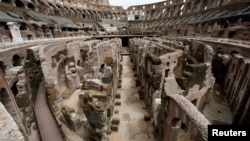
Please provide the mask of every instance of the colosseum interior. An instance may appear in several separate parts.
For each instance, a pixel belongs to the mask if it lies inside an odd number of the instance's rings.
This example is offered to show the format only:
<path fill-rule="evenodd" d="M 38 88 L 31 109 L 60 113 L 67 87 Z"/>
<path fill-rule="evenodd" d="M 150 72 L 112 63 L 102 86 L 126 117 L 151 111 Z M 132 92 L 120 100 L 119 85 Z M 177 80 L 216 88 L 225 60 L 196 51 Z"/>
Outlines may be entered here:
<path fill-rule="evenodd" d="M 167 0 L 155 3 L 131 6 L 125 9 L 121 6 L 111 6 L 108 0 L 0 0 L 0 115 L 0 141 L 7 141 L 166 141 L 208 141 L 208 125 L 237 125 L 250 124 L 250 41 L 250 0 Z"/>

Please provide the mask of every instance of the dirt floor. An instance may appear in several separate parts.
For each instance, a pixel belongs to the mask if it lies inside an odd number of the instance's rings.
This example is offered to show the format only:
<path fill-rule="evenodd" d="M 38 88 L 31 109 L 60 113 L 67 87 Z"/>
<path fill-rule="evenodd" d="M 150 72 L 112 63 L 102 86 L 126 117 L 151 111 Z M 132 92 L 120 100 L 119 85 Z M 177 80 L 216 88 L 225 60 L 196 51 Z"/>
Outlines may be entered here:
<path fill-rule="evenodd" d="M 202 112 L 203 112 L 204 116 L 213 124 L 232 124 L 232 114 L 229 107 L 228 103 L 220 85 L 216 83 L 215 83 L 214 87 L 211 91 L 208 96 L 208 101 L 210 102 L 206 104 Z"/>
<path fill-rule="evenodd" d="M 109 136 L 110 141 L 155 141 L 153 137 L 153 134 L 154 130 L 151 122 L 149 121 L 144 121 L 144 115 L 148 113 L 147 112 L 143 107 L 145 106 L 143 102 L 144 101 L 139 100 L 138 92 L 138 88 L 136 87 L 134 73 L 132 70 L 132 64 L 130 61 L 130 57 L 128 56 L 123 56 L 122 67 L 123 65 L 122 77 L 121 75 L 122 80 L 122 84 L 120 89 L 118 89 L 118 94 L 119 92 L 121 96 L 119 100 L 121 101 L 121 105 L 117 105 L 114 110 L 119 110 L 119 113 L 114 113 L 113 118 L 118 118 L 120 119 L 120 123 L 118 127 L 118 131 L 113 131 Z"/>

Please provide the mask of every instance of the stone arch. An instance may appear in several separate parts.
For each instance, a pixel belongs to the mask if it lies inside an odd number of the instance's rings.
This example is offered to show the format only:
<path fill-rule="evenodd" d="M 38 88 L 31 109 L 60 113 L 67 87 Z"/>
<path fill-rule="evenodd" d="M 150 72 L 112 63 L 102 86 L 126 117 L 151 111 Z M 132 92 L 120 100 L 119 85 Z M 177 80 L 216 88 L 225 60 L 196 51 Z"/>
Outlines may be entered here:
<path fill-rule="evenodd" d="M 48 5 L 50 8 L 54 13 L 62 15 L 64 13 L 59 12 L 62 11 L 57 7 L 58 6 L 52 3 L 48 3 Z"/>
<path fill-rule="evenodd" d="M 89 11 L 85 10 L 83 10 L 83 14 L 87 15 L 86 16 L 86 18 L 91 18 L 91 13 Z"/>
<path fill-rule="evenodd" d="M 25 23 L 21 23 L 20 30 L 27 30 L 28 25 Z"/>
<path fill-rule="evenodd" d="M 104 17 L 100 11 L 98 11 L 96 15 L 97 17 L 97 19 L 102 19 Z"/>
<path fill-rule="evenodd" d="M 15 82 L 14 82 L 11 88 L 11 90 L 14 96 L 16 96 L 18 93 L 17 83 L 19 81 L 17 81 Z"/>
<path fill-rule="evenodd" d="M 191 10 L 190 11 L 191 3 L 186 3 L 185 6 L 184 10 L 184 14 L 188 14 Z"/>
<path fill-rule="evenodd" d="M 108 19 L 112 19 L 113 17 L 111 12 L 107 12 L 107 17 Z"/>
<path fill-rule="evenodd" d="M 158 12 L 158 10 L 154 9 L 151 11 L 151 17 L 150 15 L 151 19 L 153 19 L 158 18 L 156 16 Z"/>
<path fill-rule="evenodd" d="M 122 13 L 120 17 L 121 17 L 122 20 L 126 20 L 127 18 L 127 14 L 126 13 Z"/>
<path fill-rule="evenodd" d="M 118 19 L 117 15 L 115 14 L 117 13 L 112 13 L 112 19 Z"/>
<path fill-rule="evenodd" d="M 8 104 L 8 103 L 12 103 L 10 95 L 9 95 L 7 90 L 5 88 L 1 88 L 0 95 L 0 97 L 1 101 L 7 110 L 8 111 L 13 108 L 12 105 Z"/>
<path fill-rule="evenodd" d="M 20 8 L 25 7 L 24 3 L 22 1 L 18 0 L 16 0 L 15 3 L 16 7 L 22 7 Z"/>
<path fill-rule="evenodd" d="M 173 118 L 171 122 L 171 127 L 174 128 L 180 128 L 181 126 L 181 122 L 182 124 L 181 119 L 177 118 Z"/>
<path fill-rule="evenodd" d="M 120 20 L 121 18 L 121 17 L 120 13 L 115 13 L 116 19 Z"/>
<path fill-rule="evenodd" d="M 106 12 L 102 12 L 102 18 L 104 19 L 108 19 L 108 13 Z"/>
<path fill-rule="evenodd" d="M 99 73 L 100 72 L 102 72 L 102 74 L 105 66 L 105 64 L 101 64 L 100 67 Z"/>
<path fill-rule="evenodd" d="M 80 9 L 76 9 L 77 16 L 81 17 L 81 15 L 82 11 Z"/>
<path fill-rule="evenodd" d="M 57 74 L 57 80 L 59 83 L 59 87 L 67 86 L 66 85 L 66 80 L 65 67 L 67 63 L 67 62 L 66 58 L 63 58 L 59 63 L 57 69 L 58 72 L 61 72 Z"/>
<path fill-rule="evenodd" d="M 123 34 L 127 34 L 127 27 L 122 27 L 122 32 Z"/>
<path fill-rule="evenodd" d="M 27 7 L 29 8 L 27 9 L 35 10 L 35 6 L 31 3 L 28 3 Z"/>
<path fill-rule="evenodd" d="M 55 5 L 57 9 L 56 10 L 60 12 L 60 14 L 64 16 L 64 15 L 68 14 L 67 13 L 64 8 L 65 7 L 60 6 L 62 5 L 57 4 Z"/>
<path fill-rule="evenodd" d="M 88 11 L 90 15 L 90 19 L 95 19 L 97 17 L 96 13 L 92 12 L 94 11 L 89 10 Z"/>
<path fill-rule="evenodd" d="M 215 82 L 218 83 L 222 83 L 224 79 L 226 70 L 226 66 L 221 59 L 216 57 L 216 59 L 215 57 L 212 61 L 212 71 L 213 75 L 215 78 Z"/>
<path fill-rule="evenodd" d="M 63 7 L 63 8 L 67 14 L 67 15 L 71 15 L 71 13 L 68 7 L 64 6 Z"/>
<path fill-rule="evenodd" d="M 21 62 L 22 60 L 20 56 L 16 54 L 12 57 L 12 65 L 15 66 L 21 66 Z"/>
<path fill-rule="evenodd" d="M 87 16 L 84 12 L 82 15 L 82 18 L 87 18 Z"/>
<path fill-rule="evenodd" d="M 70 8 L 70 15 L 73 16 L 77 16 L 77 13 L 74 8 Z"/>
<path fill-rule="evenodd" d="M 10 90 L 6 87 L 1 88 L 0 86 L 0 99 L 3 105 L 13 118 L 16 123 L 17 123 L 20 128 L 21 132 L 22 130 L 25 135 L 26 132 L 24 126 L 22 122 L 22 117 L 17 104 L 15 99 L 13 95 L 12 95 Z"/>
<path fill-rule="evenodd" d="M 188 128 L 184 122 L 182 122 L 182 120 L 178 118 L 173 118 L 171 122 L 171 124 L 172 132 L 176 132 L 172 134 L 174 134 L 177 135 L 173 138 L 170 139 L 174 140 L 183 141 L 185 140 L 192 141 L 190 133 L 188 132 Z"/>

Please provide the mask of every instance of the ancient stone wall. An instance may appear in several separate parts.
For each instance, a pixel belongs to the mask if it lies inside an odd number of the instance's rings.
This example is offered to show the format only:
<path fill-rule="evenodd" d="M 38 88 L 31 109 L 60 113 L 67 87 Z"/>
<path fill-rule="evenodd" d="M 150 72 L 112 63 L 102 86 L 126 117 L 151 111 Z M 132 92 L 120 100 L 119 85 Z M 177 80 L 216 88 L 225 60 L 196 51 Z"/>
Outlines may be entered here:
<path fill-rule="evenodd" d="M 158 126 L 162 124 L 163 128 L 164 128 L 162 133 L 163 139 L 165 141 L 189 140 L 198 141 L 206 141 L 207 139 L 207 133 L 209 122 L 197 109 L 197 108 L 192 105 L 186 98 L 180 95 L 172 95 L 161 102 L 166 103 L 162 105 L 162 111 L 164 111 L 167 113 L 162 113 L 162 115 L 158 115 L 163 118 L 164 122 L 163 123 L 159 122 Z"/>
<path fill-rule="evenodd" d="M 231 38 L 246 40 L 249 38 L 249 33 L 243 31 L 242 29 L 248 29 L 247 25 L 250 24 L 248 20 L 244 19 L 244 11 L 239 12 L 239 15 L 234 17 L 234 16 L 226 12 L 226 10 L 235 11 L 241 9 L 247 9 L 248 1 L 231 1 L 227 0 L 221 1 L 203 1 L 195 0 L 191 1 L 185 0 L 176 1 L 172 0 L 170 1 L 166 1 L 144 5 L 131 6 L 126 10 L 129 23 L 129 33 L 134 34 L 155 34 L 159 35 L 180 36 L 203 36 Z M 239 9 L 238 9 L 233 6 L 237 3 L 239 5 Z"/>
<path fill-rule="evenodd" d="M 76 132 L 83 128 L 86 134 L 82 136 L 91 140 L 106 140 L 110 129 L 110 118 L 113 108 L 116 89 L 121 87 L 121 39 L 93 40 L 85 36 L 98 35 L 121 34 L 123 29 L 128 30 L 128 34 L 143 36 L 155 36 L 144 38 L 134 38 L 130 35 L 128 48 L 135 73 L 136 84 L 139 88 L 139 98 L 144 101 L 146 108 L 153 119 L 155 127 L 158 127 L 161 137 L 165 140 L 206 140 L 206 127 L 209 123 L 200 113 L 201 111 L 211 123 L 218 123 L 223 124 L 228 122 L 211 119 L 212 114 L 208 115 L 207 107 L 215 102 L 222 102 L 223 106 L 229 105 L 232 115 L 232 124 L 249 124 L 250 108 L 249 87 L 250 83 L 249 48 L 250 43 L 246 40 L 250 38 L 249 30 L 250 22 L 246 15 L 249 15 L 249 0 L 221 0 L 217 1 L 197 0 L 170 0 L 157 3 L 133 6 L 125 10 L 120 6 L 110 6 L 107 0 L 64 1 L 60 0 L 1 0 L 0 5 L 0 60 L 1 77 L 0 84 L 1 102 L 16 122 L 25 137 L 30 134 L 33 127 L 34 118 L 32 108 L 36 102 L 37 90 L 41 81 L 45 80 L 46 95 L 56 121 L 60 119 L 72 131 Z M 62 104 L 62 100 L 66 100 L 75 92 L 79 92 L 81 109 L 77 111 Z M 20 28 L 21 37 L 20 42 L 12 43 L 13 35 L 6 22 L 12 22 Z M 214 108 L 217 115 L 222 113 Z M 221 97 L 225 94 L 226 100 Z M 80 116 L 85 117 L 83 121 Z"/>
<path fill-rule="evenodd" d="M 64 92 L 65 88 L 73 89 L 80 88 L 81 84 L 80 76 L 83 72 L 82 66 L 78 65 L 77 63 L 82 61 L 82 58 L 80 52 L 81 41 L 69 42 L 66 41 L 59 44 L 50 45 L 41 47 L 39 53 L 43 73 L 47 90 L 47 94 L 51 105 L 57 114 L 61 113 L 59 112 L 61 107 L 62 98 L 64 97 Z"/>
<path fill-rule="evenodd" d="M 198 42 L 189 42 L 189 44 L 182 41 L 177 41 L 171 42 L 169 41 L 151 40 L 152 43 L 143 42 L 143 40 L 139 41 L 135 41 L 131 40 L 131 47 L 132 55 L 131 59 L 135 62 L 135 69 L 138 76 L 138 83 L 141 87 L 140 93 L 143 93 L 144 95 L 146 105 L 151 105 L 154 101 L 151 96 L 158 90 L 161 92 L 163 87 L 163 92 L 167 95 L 172 95 L 172 93 L 178 93 L 183 95 L 191 101 L 197 101 L 196 106 L 200 107 L 202 104 L 201 98 L 210 91 L 209 90 L 213 85 L 214 80 L 210 77 L 211 73 L 211 65 L 213 53 L 213 49 L 210 47 Z M 161 80 L 156 85 L 152 84 L 148 84 L 148 81 L 152 82 L 153 74 L 157 80 Z M 151 88 L 148 86 L 161 86 L 156 88 Z M 159 71 L 158 78 L 156 72 L 153 71 L 155 70 Z M 159 62 L 159 69 L 156 64 L 154 64 Z M 190 59 L 195 62 L 189 61 Z M 159 58 L 155 57 L 159 55 Z M 159 42 L 163 44 L 157 43 Z M 185 53 L 183 56 L 183 52 Z M 201 72 L 194 72 L 199 71 Z"/>
<path fill-rule="evenodd" d="M 114 39 L 98 43 L 93 49 L 93 53 L 95 53 L 95 63 L 92 64 L 93 69 L 92 77 L 85 77 L 83 81 L 83 85 L 81 90 L 81 94 L 79 96 L 80 102 L 82 107 L 91 128 L 88 130 L 88 139 L 95 141 L 103 140 L 103 141 L 107 140 L 107 134 L 111 132 L 111 126 L 110 122 L 113 111 L 115 93 L 118 86 L 120 63 L 121 55 L 120 57 L 121 39 Z M 83 75 L 88 75 L 87 73 Z"/>
<path fill-rule="evenodd" d="M 18 130 L 20 131 L 15 131 L 15 132 L 19 137 L 23 138 L 24 141 L 27 136 L 27 126 L 25 129 L 25 124 L 23 121 L 27 120 L 25 118 L 27 117 L 23 117 L 17 104 L 15 100 L 15 97 L 5 79 L 2 70 L 0 70 L 0 98 L 1 102 L 2 114 L 1 112 L 2 119 L 7 119 L 8 116 L 12 116 L 13 117 L 9 120 L 13 119 L 15 123 L 10 126 L 13 126 L 15 129 L 17 125 L 19 129 Z M 7 118 L 5 114 L 8 113 L 7 116 Z M 4 122 L 6 121 L 2 121 L 0 122 Z M 5 138 L 4 136 L 3 138 Z"/>
<path fill-rule="evenodd" d="M 126 20 L 126 15 L 124 11 L 121 6 L 109 6 L 106 2 L 94 3 L 90 2 L 84 3 L 80 2 L 56 1 L 34 1 L 18 0 L 16 1 L 4 1 L 0 2 L 0 7 L 3 18 L 3 22 L 1 28 L 1 32 L 2 34 L 0 42 L 10 42 L 11 38 L 9 30 L 6 24 L 8 22 L 17 22 L 20 26 L 21 35 L 23 40 L 31 40 L 48 38 L 59 37 L 81 36 L 86 35 L 99 34 L 99 29 L 102 29 L 102 25 L 99 25 L 100 19 L 109 19 L 118 22 L 121 20 Z"/>
<path fill-rule="evenodd" d="M 229 100 L 231 111 L 232 109 L 233 115 L 234 123 L 239 124 L 246 122 L 247 114 L 249 110 L 249 104 L 247 104 L 249 99 L 249 77 L 250 73 L 249 66 L 249 59 L 248 59 L 244 57 L 239 54 L 234 54 L 233 53 L 231 62 L 229 67 L 227 71 L 227 75 L 225 77 L 225 82 L 224 89 L 227 96 L 228 102 Z"/>

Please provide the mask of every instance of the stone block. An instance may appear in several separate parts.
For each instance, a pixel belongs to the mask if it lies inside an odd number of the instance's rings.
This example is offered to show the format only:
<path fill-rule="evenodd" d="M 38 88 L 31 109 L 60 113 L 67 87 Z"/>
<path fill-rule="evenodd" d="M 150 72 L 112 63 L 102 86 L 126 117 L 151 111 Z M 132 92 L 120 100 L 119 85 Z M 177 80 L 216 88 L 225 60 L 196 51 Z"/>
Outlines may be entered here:
<path fill-rule="evenodd" d="M 56 95 L 54 94 L 50 95 L 48 95 L 48 99 L 52 99 L 55 100 L 56 99 Z"/>
<path fill-rule="evenodd" d="M 25 109 L 25 112 L 28 113 L 32 112 L 32 110 L 31 106 L 27 106 Z"/>
<path fill-rule="evenodd" d="M 74 93 L 75 89 L 69 89 L 65 90 L 62 94 L 62 98 L 64 99 L 66 99 L 70 98 L 70 96 Z"/>
<path fill-rule="evenodd" d="M 59 107 L 55 105 L 52 105 L 51 108 L 53 111 L 56 117 L 57 116 L 61 113 L 61 112 Z"/>
<path fill-rule="evenodd" d="M 62 108 L 63 111 L 67 113 L 74 113 L 76 111 L 74 109 L 66 105 L 65 104 Z"/>
<path fill-rule="evenodd" d="M 52 87 L 53 88 L 47 88 L 47 91 L 48 95 L 55 94 L 57 93 L 57 90 L 56 89 Z"/>
<path fill-rule="evenodd" d="M 49 101 L 50 106 L 51 105 L 55 105 L 55 100 L 53 99 L 48 99 Z"/>
<path fill-rule="evenodd" d="M 24 107 L 29 105 L 29 102 L 28 95 L 24 93 L 18 93 L 15 98 L 18 106 L 20 107 Z"/>

